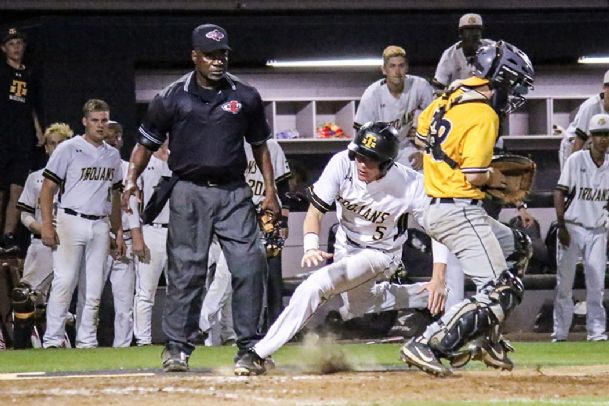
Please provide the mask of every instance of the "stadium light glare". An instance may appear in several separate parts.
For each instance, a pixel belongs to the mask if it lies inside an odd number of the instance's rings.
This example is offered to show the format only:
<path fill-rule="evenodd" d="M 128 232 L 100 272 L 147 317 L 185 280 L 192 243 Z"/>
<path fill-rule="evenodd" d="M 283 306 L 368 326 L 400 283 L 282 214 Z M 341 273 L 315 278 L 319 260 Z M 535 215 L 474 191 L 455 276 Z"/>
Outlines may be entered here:
<path fill-rule="evenodd" d="M 281 61 L 271 60 L 267 61 L 266 66 L 276 68 L 305 68 L 328 67 L 334 67 L 338 68 L 343 67 L 376 67 L 381 66 L 383 62 L 382 58 L 362 58 L 360 59 L 348 59 L 326 60 L 317 60 L 285 61 Z"/>
<path fill-rule="evenodd" d="M 609 64 L 609 56 L 593 56 L 595 57 L 590 56 L 590 57 L 583 56 L 579 58 L 578 59 L 578 63 L 581 64 Z"/>

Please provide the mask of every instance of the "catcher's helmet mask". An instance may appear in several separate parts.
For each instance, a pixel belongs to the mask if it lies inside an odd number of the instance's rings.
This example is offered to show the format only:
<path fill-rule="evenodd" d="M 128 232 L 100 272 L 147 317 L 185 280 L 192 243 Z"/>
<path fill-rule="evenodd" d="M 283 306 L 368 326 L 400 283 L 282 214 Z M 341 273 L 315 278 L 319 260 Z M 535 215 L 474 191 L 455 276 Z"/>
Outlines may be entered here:
<path fill-rule="evenodd" d="M 475 76 L 488 79 L 491 87 L 495 91 L 491 100 L 491 105 L 498 114 L 506 115 L 522 106 L 525 102 L 524 95 L 533 89 L 534 75 L 534 70 L 530 60 L 526 54 L 516 47 L 504 41 L 500 40 L 493 44 L 484 46 L 478 50 L 475 64 Z"/>
<path fill-rule="evenodd" d="M 387 122 L 370 122 L 366 123 L 359 128 L 354 138 L 348 145 L 348 155 L 351 160 L 354 160 L 356 155 L 361 155 L 372 159 L 380 163 L 379 168 L 382 174 L 385 174 L 394 163 L 399 151 L 399 142 L 397 136 L 397 130 Z M 372 136 L 374 142 L 368 142 Z"/>

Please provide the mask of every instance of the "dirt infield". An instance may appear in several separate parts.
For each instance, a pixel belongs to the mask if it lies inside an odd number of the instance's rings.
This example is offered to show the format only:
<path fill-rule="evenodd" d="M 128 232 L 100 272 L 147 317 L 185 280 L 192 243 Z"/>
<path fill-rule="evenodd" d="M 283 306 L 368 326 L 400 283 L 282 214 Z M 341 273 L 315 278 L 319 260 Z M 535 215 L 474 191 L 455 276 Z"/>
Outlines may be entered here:
<path fill-rule="evenodd" d="M 531 369 L 520 369 L 512 372 L 484 371 L 460 371 L 448 378 L 434 378 L 413 370 L 343 372 L 327 375 L 295 373 L 285 369 L 274 369 L 269 375 L 258 377 L 234 377 L 230 371 L 204 371 L 186 374 L 168 374 L 136 371 L 114 375 L 82 376 L 0 376 L 0 404 L 91 405 L 135 404 L 160 405 L 270 405 L 335 405 L 358 404 L 398 404 L 411 401 L 438 401 L 501 402 L 511 400 L 533 401 L 540 400 L 558 401 L 576 397 L 601 398 L 609 402 L 609 366 L 590 366 Z"/>

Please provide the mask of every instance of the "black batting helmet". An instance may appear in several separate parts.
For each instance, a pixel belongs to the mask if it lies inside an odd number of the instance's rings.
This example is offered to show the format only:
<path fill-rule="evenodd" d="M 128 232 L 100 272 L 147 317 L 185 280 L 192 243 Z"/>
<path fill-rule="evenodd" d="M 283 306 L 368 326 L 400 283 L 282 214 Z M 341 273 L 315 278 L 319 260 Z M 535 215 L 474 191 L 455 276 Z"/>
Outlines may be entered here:
<path fill-rule="evenodd" d="M 349 155 L 350 160 L 354 160 L 356 154 L 365 156 L 379 162 L 381 171 L 386 172 L 394 162 L 398 154 L 399 148 L 399 142 L 397 136 L 397 130 L 392 126 L 385 122 L 368 122 L 361 126 L 358 130 L 354 138 L 348 145 Z"/>

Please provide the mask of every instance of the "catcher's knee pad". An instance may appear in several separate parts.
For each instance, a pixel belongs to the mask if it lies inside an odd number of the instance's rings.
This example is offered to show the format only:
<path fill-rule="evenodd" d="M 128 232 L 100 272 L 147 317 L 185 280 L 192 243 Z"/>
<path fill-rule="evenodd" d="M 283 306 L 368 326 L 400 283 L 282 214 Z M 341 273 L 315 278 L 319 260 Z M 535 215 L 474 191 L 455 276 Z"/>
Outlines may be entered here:
<path fill-rule="evenodd" d="M 15 322 L 26 321 L 34 318 L 36 307 L 36 300 L 37 292 L 32 289 L 30 285 L 24 282 L 20 282 L 12 291 L 11 295 L 14 318 Z"/>
<path fill-rule="evenodd" d="M 512 229 L 514 237 L 514 252 L 505 259 L 513 265 L 509 268 L 511 272 L 519 277 L 523 277 L 528 266 L 529 261 L 533 254 L 533 247 L 532 242 L 529 236 L 520 230 Z"/>
<path fill-rule="evenodd" d="M 496 314 L 497 318 L 502 322 L 507 316 L 517 305 L 521 303 L 524 293 L 524 285 L 520 279 L 509 271 L 504 271 L 494 283 L 494 286 L 491 291 L 487 294 L 493 303 L 491 307 L 498 310 L 496 305 L 499 305 L 500 310 L 503 314 L 501 318 L 500 314 Z"/>
<path fill-rule="evenodd" d="M 448 322 L 441 326 L 440 330 L 430 337 L 429 344 L 436 351 L 443 355 L 452 354 L 468 341 L 477 337 L 487 332 L 492 325 L 498 323 L 494 313 L 486 304 L 472 300 L 469 302 L 464 302 L 456 313 Z"/>

